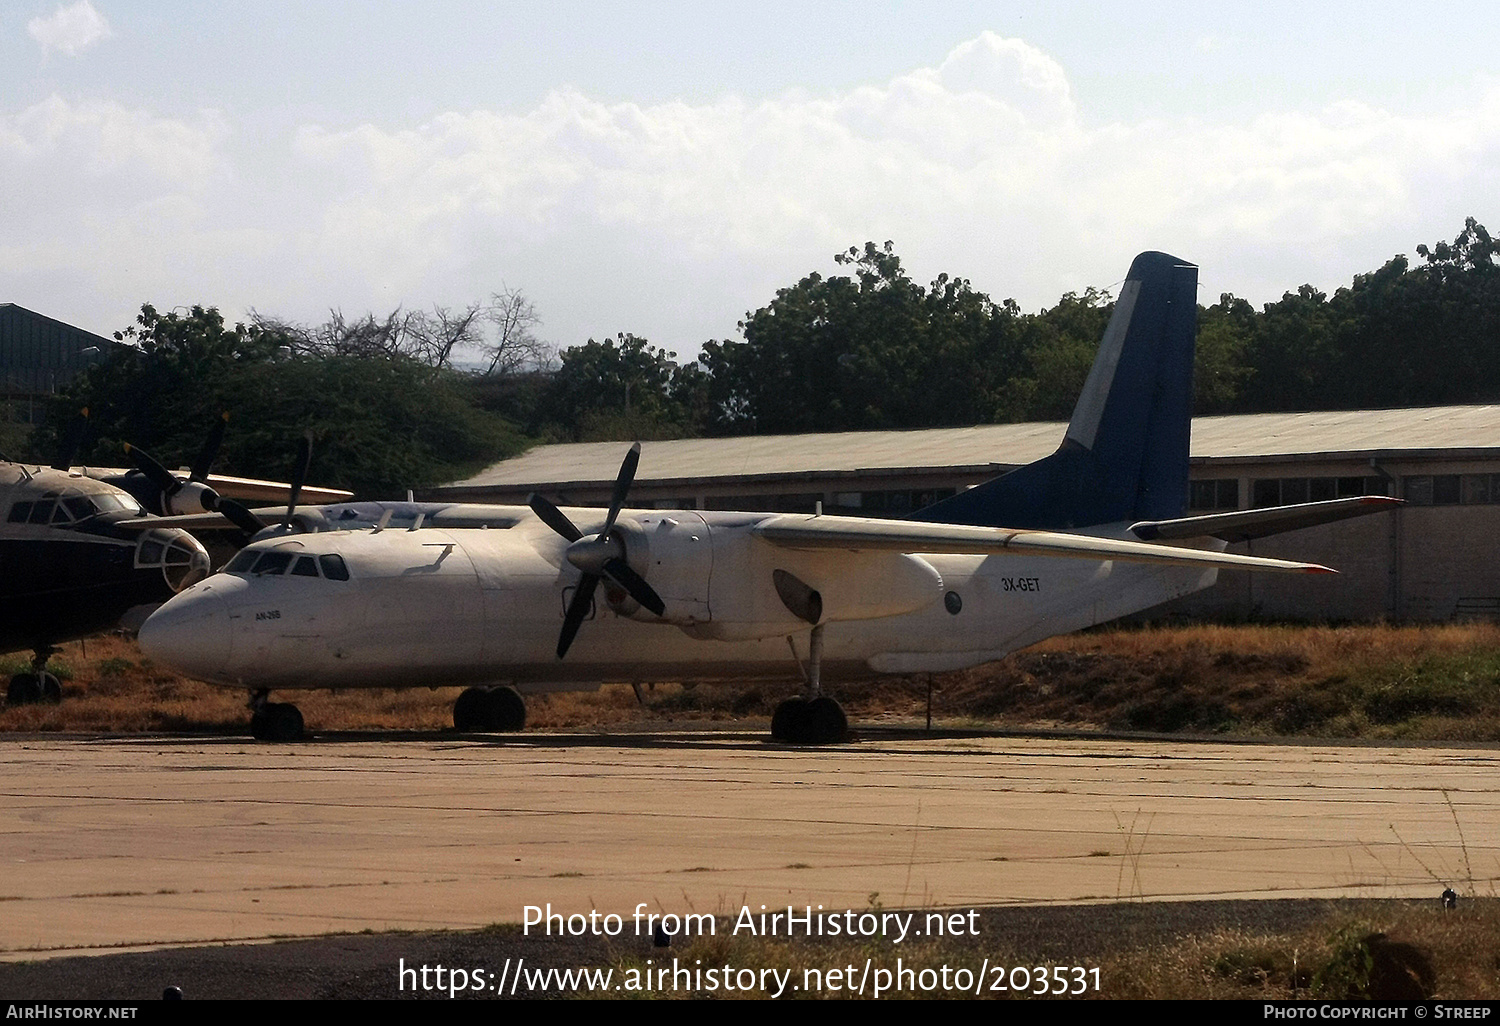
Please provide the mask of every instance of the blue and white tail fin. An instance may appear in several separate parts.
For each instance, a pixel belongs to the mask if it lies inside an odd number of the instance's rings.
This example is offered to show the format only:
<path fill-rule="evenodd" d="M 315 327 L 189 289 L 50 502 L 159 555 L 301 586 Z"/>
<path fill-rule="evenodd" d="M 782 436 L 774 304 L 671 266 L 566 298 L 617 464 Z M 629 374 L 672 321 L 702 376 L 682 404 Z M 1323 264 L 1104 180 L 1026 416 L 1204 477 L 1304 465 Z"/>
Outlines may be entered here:
<path fill-rule="evenodd" d="M 915 513 L 913 520 L 1037 529 L 1061 529 L 1180 517 L 1186 506 L 1194 349 L 1197 313 L 1197 267 L 1161 252 L 1139 254 L 1132 264 L 1060 448 L 1051 455 Z"/>

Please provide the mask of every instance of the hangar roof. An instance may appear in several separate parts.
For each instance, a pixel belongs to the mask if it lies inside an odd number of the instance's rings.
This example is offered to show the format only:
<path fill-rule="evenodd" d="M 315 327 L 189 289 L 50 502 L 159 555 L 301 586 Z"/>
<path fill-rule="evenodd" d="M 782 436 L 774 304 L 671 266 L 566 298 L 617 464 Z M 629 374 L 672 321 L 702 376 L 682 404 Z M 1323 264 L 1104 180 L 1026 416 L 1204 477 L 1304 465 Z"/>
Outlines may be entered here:
<path fill-rule="evenodd" d="M 643 443 L 643 455 L 635 480 L 660 484 L 730 478 L 877 476 L 933 470 L 966 470 L 995 473 L 1042 458 L 1057 448 L 1067 426 L 1059 421 L 939 429 L 685 439 Z M 1500 405 L 1258 414 L 1194 418 L 1191 451 L 1193 461 L 1426 454 L 1485 451 L 1488 456 L 1500 455 Z M 516 489 L 542 485 L 610 483 L 616 476 L 627 443 L 609 442 L 543 445 L 448 487 L 455 489 Z"/>

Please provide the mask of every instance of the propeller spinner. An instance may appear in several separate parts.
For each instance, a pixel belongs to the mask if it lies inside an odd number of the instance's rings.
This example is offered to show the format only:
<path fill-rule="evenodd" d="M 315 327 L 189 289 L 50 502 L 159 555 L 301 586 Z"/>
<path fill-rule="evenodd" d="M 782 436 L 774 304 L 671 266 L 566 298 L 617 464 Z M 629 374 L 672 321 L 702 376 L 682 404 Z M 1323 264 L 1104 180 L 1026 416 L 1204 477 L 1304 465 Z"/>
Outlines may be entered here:
<path fill-rule="evenodd" d="M 607 517 L 602 529 L 595 535 L 586 537 L 559 508 L 535 492 L 528 497 L 528 504 L 538 518 L 571 543 L 566 550 L 567 560 L 583 572 L 566 612 L 557 648 L 558 658 L 564 658 L 589 610 L 595 590 L 602 578 L 607 578 L 621 588 L 643 607 L 660 617 L 665 612 L 665 604 L 653 588 L 627 564 L 624 541 L 613 529 L 634 477 L 640 459 L 640 443 L 635 443 L 628 452 L 617 476 Z"/>
<path fill-rule="evenodd" d="M 223 439 L 228 415 L 224 414 L 211 431 L 191 468 L 187 480 L 180 479 L 145 451 L 126 443 L 125 451 L 136 468 L 159 489 L 158 512 L 164 515 L 199 512 L 219 512 L 248 535 L 253 535 L 266 526 L 255 514 L 237 501 L 221 497 L 206 481 Z"/>

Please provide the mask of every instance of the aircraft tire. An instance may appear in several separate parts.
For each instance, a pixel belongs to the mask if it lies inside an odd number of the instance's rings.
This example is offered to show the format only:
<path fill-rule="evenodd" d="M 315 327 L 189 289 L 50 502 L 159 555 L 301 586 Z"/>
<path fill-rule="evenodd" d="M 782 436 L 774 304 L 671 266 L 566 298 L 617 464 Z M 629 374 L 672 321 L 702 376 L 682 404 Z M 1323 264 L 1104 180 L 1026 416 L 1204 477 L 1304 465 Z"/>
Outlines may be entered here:
<path fill-rule="evenodd" d="M 298 741 L 304 737 L 304 719 L 296 706 L 288 703 L 267 703 L 252 715 L 251 726 L 252 736 L 259 740 L 282 742 Z"/>
<path fill-rule="evenodd" d="M 477 732 L 486 730 L 486 722 L 487 688 L 471 687 L 464 690 L 455 702 L 453 710 L 453 720 L 455 729 L 462 732 Z"/>
<path fill-rule="evenodd" d="M 39 675 L 41 695 L 40 701 L 51 704 L 59 704 L 62 699 L 60 680 L 53 674 L 43 670 Z"/>
<path fill-rule="evenodd" d="M 848 731 L 847 718 L 839 703 L 830 697 L 821 696 L 808 703 L 806 711 L 807 737 L 805 743 L 814 744 L 825 744 L 840 743 L 847 739 Z"/>
<path fill-rule="evenodd" d="M 778 704 L 773 714 L 771 730 L 773 740 L 794 744 L 806 743 L 806 732 L 808 700 L 799 696 L 788 699 Z"/>
<path fill-rule="evenodd" d="M 503 732 L 513 732 L 522 730 L 525 726 L 526 710 L 524 699 L 514 688 L 506 686 L 490 689 L 485 698 L 485 707 L 488 714 L 488 729 Z"/>
<path fill-rule="evenodd" d="M 43 686 L 39 675 L 29 672 L 22 672 L 11 677 L 7 691 L 7 704 L 13 706 L 39 703 L 43 700 Z"/>

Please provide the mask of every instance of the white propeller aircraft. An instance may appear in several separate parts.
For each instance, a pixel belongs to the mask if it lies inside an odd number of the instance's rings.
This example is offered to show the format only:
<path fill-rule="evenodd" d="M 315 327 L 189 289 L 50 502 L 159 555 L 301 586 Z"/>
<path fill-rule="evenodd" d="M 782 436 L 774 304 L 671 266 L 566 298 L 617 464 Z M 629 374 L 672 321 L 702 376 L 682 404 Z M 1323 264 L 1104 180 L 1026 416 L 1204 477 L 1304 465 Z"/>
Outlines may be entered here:
<path fill-rule="evenodd" d="M 1329 574 L 1323 566 L 1225 553 L 1226 543 L 1390 508 L 1397 500 L 1374 497 L 1185 518 L 1197 268 L 1162 253 L 1144 253 L 1134 261 L 1058 452 L 898 521 L 801 514 L 624 509 L 641 448 L 626 455 L 609 509 L 560 509 L 539 496 L 478 528 L 374 525 L 371 529 L 268 537 L 246 547 L 219 573 L 175 596 L 149 618 L 139 637 L 150 658 L 208 682 L 250 690 L 255 737 L 299 738 L 304 722 L 294 705 L 266 701 L 271 689 L 464 685 L 453 716 L 458 730 L 518 729 L 525 723 L 524 692 L 594 688 L 605 682 L 804 679 L 804 694 L 777 707 L 771 733 L 780 740 L 815 744 L 842 739 L 848 730 L 843 710 L 820 689 L 824 680 L 952 670 L 988 662 L 1041 639 L 1109 620 L 1212 585 L 1219 568 Z"/>

